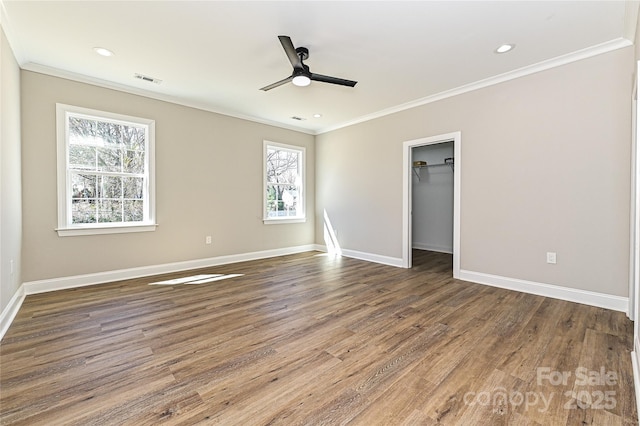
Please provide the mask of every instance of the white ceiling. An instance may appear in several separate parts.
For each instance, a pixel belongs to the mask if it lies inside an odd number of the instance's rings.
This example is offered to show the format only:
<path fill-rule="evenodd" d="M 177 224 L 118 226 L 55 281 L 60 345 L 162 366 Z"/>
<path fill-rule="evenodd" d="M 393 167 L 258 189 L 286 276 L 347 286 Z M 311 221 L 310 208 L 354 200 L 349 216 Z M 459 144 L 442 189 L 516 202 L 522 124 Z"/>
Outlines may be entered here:
<path fill-rule="evenodd" d="M 2 0 L 2 23 L 21 68 L 76 78 L 201 108 L 316 134 L 474 87 L 475 81 L 485 84 L 631 44 L 635 31 L 638 3 L 626 1 L 503 1 L 493 2 L 379 1 L 375 2 L 283 1 L 122 1 L 26 1 Z M 288 84 L 266 92 L 258 89 L 290 75 L 292 68 L 276 36 L 289 35 L 295 45 L 309 48 L 310 56 L 306 62 L 312 72 L 359 81 L 354 88 L 316 82 L 305 88 Z M 502 43 L 514 43 L 517 47 L 510 53 L 499 55 L 493 52 Z M 113 50 L 115 57 L 99 57 L 92 49 L 99 46 Z M 162 84 L 148 83 L 134 78 L 135 72 L 162 80 Z M 303 117 L 303 121 L 292 120 L 292 116 Z M 313 113 L 322 113 L 322 118 L 314 118 Z"/>

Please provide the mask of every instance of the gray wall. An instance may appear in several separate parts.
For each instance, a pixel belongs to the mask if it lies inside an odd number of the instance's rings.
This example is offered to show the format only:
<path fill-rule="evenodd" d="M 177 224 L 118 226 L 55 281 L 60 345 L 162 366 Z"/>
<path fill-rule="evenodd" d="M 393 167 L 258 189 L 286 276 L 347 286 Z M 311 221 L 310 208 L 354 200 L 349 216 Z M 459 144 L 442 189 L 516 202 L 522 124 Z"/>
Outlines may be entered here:
<path fill-rule="evenodd" d="M 397 258 L 402 257 L 402 145 L 405 141 L 457 131 L 462 132 L 461 175 L 461 269 L 465 270 L 622 296 L 628 296 L 631 123 L 631 102 L 634 47 L 628 47 L 387 116 L 320 135 L 316 139 L 317 174 L 316 179 L 316 241 L 322 244 L 322 213 L 326 211 L 338 233 L 341 248 Z M 546 251 L 557 252 L 557 265 L 546 264 Z"/>
<path fill-rule="evenodd" d="M 447 142 L 412 148 L 412 161 L 425 160 L 429 166 L 416 169 L 412 176 L 412 240 L 414 248 L 449 253 L 453 253 L 454 179 L 453 169 L 449 166 L 442 166 L 445 159 L 454 157 L 454 149 L 453 142 Z"/>
<path fill-rule="evenodd" d="M 22 244 L 22 274 L 8 281 L 2 264 L 2 308 L 22 282 L 302 245 L 322 241 L 323 214 L 326 209 L 342 248 L 396 258 L 402 254 L 402 141 L 462 130 L 461 269 L 623 296 L 628 294 L 631 97 L 634 49 L 630 47 L 317 136 L 277 128 L 54 77 L 23 71 L 20 98 L 14 93 L 20 78 L 3 36 L 2 53 L 2 203 L 2 260 L 14 255 L 20 264 L 20 240 Z M 61 238 L 56 235 L 55 137 L 55 102 L 156 119 L 157 136 L 157 232 Z M 262 139 L 307 147 L 307 212 L 317 212 L 306 223 L 264 226 L 261 221 Z M 19 115 L 6 114 L 8 102 L 14 112 L 22 101 L 22 214 L 19 206 L 20 190 L 5 190 L 10 179 L 14 188 L 20 184 L 20 142 Z M 545 264 L 545 251 L 558 252 L 558 265 Z M 213 235 L 213 245 L 204 245 L 204 235 Z"/>
<path fill-rule="evenodd" d="M 21 190 L 21 146 L 20 123 L 20 72 L 17 62 L 9 45 L 3 30 L 0 31 L 0 172 L 0 313 L 4 310 L 11 298 L 22 284 L 21 269 L 22 211 Z M 13 273 L 11 273 L 11 263 L 13 263 Z"/>
<path fill-rule="evenodd" d="M 24 225 L 23 254 L 23 282 L 147 266 L 304 245 L 314 243 L 314 137 L 309 135 L 68 80 L 22 70 L 23 138 L 23 221 Z M 156 120 L 156 215 L 159 226 L 155 232 L 71 237 L 59 237 L 54 230 L 57 225 L 56 176 L 56 142 L 55 115 L 57 102 Z M 263 139 L 306 147 L 307 161 L 306 209 L 308 216 L 307 223 L 271 225 L 262 223 Z M 213 236 L 213 244 L 205 245 L 205 235 Z"/>

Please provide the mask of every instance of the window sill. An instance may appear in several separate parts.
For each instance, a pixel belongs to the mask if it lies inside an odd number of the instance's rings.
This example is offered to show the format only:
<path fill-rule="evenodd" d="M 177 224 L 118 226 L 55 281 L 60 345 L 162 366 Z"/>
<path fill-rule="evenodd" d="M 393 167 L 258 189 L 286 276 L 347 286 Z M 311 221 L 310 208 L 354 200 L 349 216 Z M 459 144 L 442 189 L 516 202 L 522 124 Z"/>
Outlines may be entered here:
<path fill-rule="evenodd" d="M 143 225 L 122 225 L 112 226 L 90 227 L 75 227 L 59 228 L 55 229 L 59 237 L 74 236 L 93 235 L 112 234 L 125 233 L 146 232 L 155 231 L 157 224 L 145 224 Z"/>
<path fill-rule="evenodd" d="M 285 224 L 296 223 L 302 223 L 306 222 L 306 218 L 266 218 L 262 220 L 265 225 Z"/>

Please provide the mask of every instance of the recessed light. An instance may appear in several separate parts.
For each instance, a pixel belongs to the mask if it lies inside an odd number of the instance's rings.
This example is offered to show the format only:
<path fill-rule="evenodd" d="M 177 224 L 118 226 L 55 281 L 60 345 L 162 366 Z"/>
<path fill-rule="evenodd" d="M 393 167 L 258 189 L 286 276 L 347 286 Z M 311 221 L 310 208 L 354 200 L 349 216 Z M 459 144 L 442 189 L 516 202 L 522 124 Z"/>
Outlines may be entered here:
<path fill-rule="evenodd" d="M 322 114 L 318 113 L 317 113 L 312 116 L 315 118 L 321 118 L 322 116 Z"/>
<path fill-rule="evenodd" d="M 93 50 L 98 54 L 105 57 L 109 57 L 114 55 L 115 54 L 111 51 L 105 48 L 101 47 L 95 47 Z"/>
<path fill-rule="evenodd" d="M 502 53 L 506 53 L 510 51 L 514 48 L 515 48 L 515 44 L 504 44 L 500 46 L 495 50 L 495 53 L 502 54 Z"/>

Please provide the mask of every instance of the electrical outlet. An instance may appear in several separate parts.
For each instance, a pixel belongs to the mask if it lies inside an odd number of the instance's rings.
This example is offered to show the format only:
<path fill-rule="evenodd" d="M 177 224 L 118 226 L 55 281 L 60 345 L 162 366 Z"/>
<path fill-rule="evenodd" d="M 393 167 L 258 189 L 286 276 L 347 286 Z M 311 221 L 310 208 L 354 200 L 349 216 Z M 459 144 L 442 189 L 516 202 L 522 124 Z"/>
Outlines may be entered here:
<path fill-rule="evenodd" d="M 556 264 L 557 260 L 557 257 L 555 252 L 548 252 L 546 253 L 547 263 L 550 264 Z"/>
<path fill-rule="evenodd" d="M 206 244 L 212 244 L 212 237 L 210 236 L 206 236 L 205 241 Z"/>

